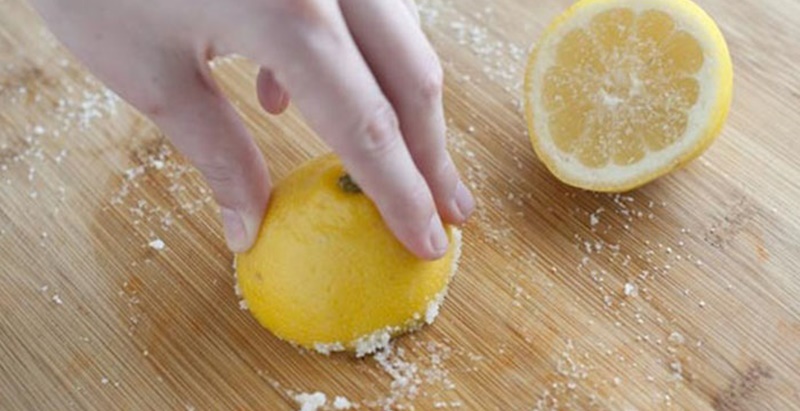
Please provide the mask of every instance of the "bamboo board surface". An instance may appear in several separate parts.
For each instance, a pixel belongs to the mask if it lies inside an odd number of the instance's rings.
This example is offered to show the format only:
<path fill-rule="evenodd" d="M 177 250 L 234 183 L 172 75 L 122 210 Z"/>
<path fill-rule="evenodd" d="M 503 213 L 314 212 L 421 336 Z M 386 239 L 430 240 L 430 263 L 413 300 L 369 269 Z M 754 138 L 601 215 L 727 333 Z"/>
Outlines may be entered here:
<path fill-rule="evenodd" d="M 800 201 L 800 82 L 795 65 L 800 61 L 800 4 L 792 0 L 698 1 L 716 18 L 729 42 L 735 65 L 735 96 L 731 114 L 720 141 L 689 167 L 622 197 L 569 189 L 552 178 L 530 150 L 519 105 L 521 75 L 528 47 L 569 1 L 444 1 L 423 3 L 422 21 L 444 64 L 447 79 L 445 99 L 452 155 L 478 196 L 479 209 L 465 229 L 462 265 L 436 324 L 401 340 L 381 361 L 305 353 L 277 340 L 240 309 L 233 288 L 231 256 L 225 248 L 215 208 L 201 179 L 153 126 L 89 76 L 50 36 L 24 1 L 0 0 L 0 410 L 128 409 L 265 410 L 297 409 L 294 394 L 319 391 L 370 408 L 498 410 L 569 409 L 638 409 L 747 410 L 800 408 L 800 214 L 795 210 Z M 255 68 L 243 60 L 218 61 L 215 72 L 263 149 L 276 179 L 325 148 L 293 111 L 270 118 L 259 110 L 253 87 Z M 157 238 L 166 244 L 162 251 L 147 245 Z"/>

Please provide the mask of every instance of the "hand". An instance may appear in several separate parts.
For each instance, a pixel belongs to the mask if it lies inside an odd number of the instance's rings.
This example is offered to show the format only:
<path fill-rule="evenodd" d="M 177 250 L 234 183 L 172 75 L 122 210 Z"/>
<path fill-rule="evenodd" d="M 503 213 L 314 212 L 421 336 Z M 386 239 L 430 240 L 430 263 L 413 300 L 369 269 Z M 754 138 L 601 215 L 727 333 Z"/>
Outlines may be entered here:
<path fill-rule="evenodd" d="M 271 189 L 265 160 L 233 109 L 212 78 L 207 62 L 215 56 L 236 53 L 249 57 L 262 66 L 255 86 L 263 109 L 276 115 L 286 109 L 291 97 L 315 131 L 336 151 L 352 176 L 377 206 L 390 229 L 408 249 L 421 258 L 434 259 L 444 255 L 449 244 L 441 222 L 463 223 L 474 209 L 474 199 L 461 181 L 445 146 L 445 127 L 442 103 L 442 69 L 432 48 L 419 26 L 415 6 L 411 0 L 326 0 L 34 0 L 35 5 L 56 35 L 107 85 L 155 122 L 203 174 L 219 203 L 228 247 L 237 252 L 248 250 L 257 235 Z"/>

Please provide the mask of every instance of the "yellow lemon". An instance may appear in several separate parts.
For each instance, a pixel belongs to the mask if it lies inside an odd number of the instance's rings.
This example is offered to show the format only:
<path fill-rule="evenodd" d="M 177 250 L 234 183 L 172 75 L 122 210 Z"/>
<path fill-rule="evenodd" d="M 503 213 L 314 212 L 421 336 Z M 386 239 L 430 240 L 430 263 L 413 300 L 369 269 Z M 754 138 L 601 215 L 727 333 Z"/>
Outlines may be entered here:
<path fill-rule="evenodd" d="M 404 248 L 386 227 L 376 207 L 351 180 L 335 156 L 327 155 L 314 159 L 297 169 L 275 187 L 256 243 L 249 251 L 238 255 L 236 263 L 238 284 L 246 305 L 257 320 L 280 338 L 323 353 L 352 349 L 359 356 L 371 353 L 385 346 L 394 335 L 433 321 L 444 298 L 448 283 L 457 266 L 460 250 L 460 232 L 451 226 L 447 228 L 451 246 L 445 257 L 436 261 L 419 260 Z"/>
<path fill-rule="evenodd" d="M 731 104 L 733 81 L 732 63 L 724 38 L 715 23 L 699 6 L 688 0 L 583 0 L 576 3 L 551 24 L 530 56 L 525 73 L 525 108 L 530 136 L 537 155 L 557 178 L 573 186 L 598 191 L 624 191 L 643 185 L 694 159 L 707 149 L 720 132 Z"/>

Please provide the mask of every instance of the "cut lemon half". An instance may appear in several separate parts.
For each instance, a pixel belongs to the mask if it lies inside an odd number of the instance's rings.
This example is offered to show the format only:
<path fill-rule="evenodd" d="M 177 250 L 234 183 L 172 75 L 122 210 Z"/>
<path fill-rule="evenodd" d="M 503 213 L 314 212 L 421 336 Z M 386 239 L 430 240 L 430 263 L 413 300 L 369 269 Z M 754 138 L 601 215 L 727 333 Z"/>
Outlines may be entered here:
<path fill-rule="evenodd" d="M 350 178 L 337 157 L 331 154 L 311 160 L 295 170 L 275 186 L 258 238 L 250 250 L 236 256 L 238 285 L 246 306 L 260 323 L 280 338 L 325 354 L 336 351 L 354 351 L 357 356 L 367 355 L 386 347 L 392 337 L 433 322 L 445 297 L 448 284 L 456 270 L 460 254 L 460 231 L 454 227 L 446 227 L 450 240 L 450 248 L 444 257 L 435 261 L 420 261 L 398 241 L 385 225 L 377 208 Z"/>
<path fill-rule="evenodd" d="M 582 0 L 575 4 L 551 24 L 530 56 L 525 73 L 525 109 L 530 137 L 537 155 L 554 175 L 567 184 L 590 190 L 616 192 L 629 190 L 647 183 L 694 159 L 707 149 L 720 132 L 731 104 L 733 80 L 731 59 L 724 39 L 716 24 L 699 6 L 688 0 Z"/>

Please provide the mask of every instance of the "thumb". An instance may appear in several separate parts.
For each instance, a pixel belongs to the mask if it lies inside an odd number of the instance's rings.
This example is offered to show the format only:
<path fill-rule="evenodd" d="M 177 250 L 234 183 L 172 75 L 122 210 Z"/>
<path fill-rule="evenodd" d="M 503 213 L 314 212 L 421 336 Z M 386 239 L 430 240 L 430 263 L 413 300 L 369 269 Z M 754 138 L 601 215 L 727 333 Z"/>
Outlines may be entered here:
<path fill-rule="evenodd" d="M 151 117 L 168 136 L 173 143 L 200 171 L 208 183 L 221 210 L 221 217 L 228 247 L 235 252 L 244 252 L 251 247 L 259 231 L 269 197 L 271 185 L 264 158 L 235 111 L 216 85 L 207 66 L 203 65 L 200 69 L 174 70 L 164 75 L 169 77 L 158 82 L 169 87 L 164 93 L 165 108 L 153 111 Z"/>

